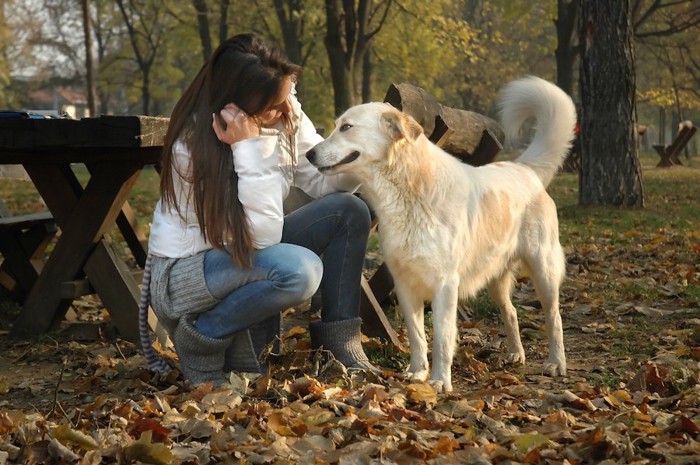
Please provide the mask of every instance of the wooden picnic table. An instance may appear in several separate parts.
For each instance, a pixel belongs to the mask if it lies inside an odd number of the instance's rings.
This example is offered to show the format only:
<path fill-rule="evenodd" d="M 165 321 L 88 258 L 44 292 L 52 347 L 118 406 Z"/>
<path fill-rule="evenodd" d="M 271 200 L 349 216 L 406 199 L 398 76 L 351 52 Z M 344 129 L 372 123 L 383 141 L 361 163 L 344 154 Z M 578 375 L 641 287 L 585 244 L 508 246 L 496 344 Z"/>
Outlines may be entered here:
<path fill-rule="evenodd" d="M 142 168 L 160 163 L 163 137 L 169 120 L 163 118 L 129 116 L 104 116 L 79 120 L 57 119 L 0 118 L 0 164 L 21 164 L 46 204 L 60 232 L 54 247 L 24 301 L 22 309 L 10 333 L 16 337 L 27 338 L 47 331 L 61 321 L 74 299 L 85 292 L 86 281 L 90 292 L 96 292 L 109 312 L 112 321 L 120 336 L 129 340 L 138 341 L 138 304 L 140 292 L 137 281 L 126 263 L 115 253 L 106 233 L 116 225 L 120 230 L 139 265 L 144 266 L 147 251 L 146 236 L 138 226 L 127 200 Z M 84 164 L 90 177 L 83 188 L 73 169 L 73 164 Z"/>

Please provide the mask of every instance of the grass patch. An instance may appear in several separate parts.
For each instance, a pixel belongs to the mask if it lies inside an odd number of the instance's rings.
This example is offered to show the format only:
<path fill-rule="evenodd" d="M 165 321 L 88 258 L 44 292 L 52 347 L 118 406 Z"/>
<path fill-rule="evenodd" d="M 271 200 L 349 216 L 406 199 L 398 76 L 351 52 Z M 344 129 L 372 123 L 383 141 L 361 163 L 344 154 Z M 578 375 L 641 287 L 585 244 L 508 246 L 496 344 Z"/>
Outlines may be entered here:
<path fill-rule="evenodd" d="M 643 168 L 643 179 L 645 202 L 645 208 L 637 209 L 603 206 L 582 207 L 578 205 L 578 175 L 570 173 L 561 173 L 556 176 L 548 190 L 558 205 L 561 239 L 563 244 L 586 242 L 592 237 L 599 238 L 607 238 L 614 243 L 618 242 L 627 243 L 645 232 L 650 233 L 666 230 L 671 230 L 679 234 L 692 236 L 697 240 L 700 236 L 696 237 L 700 223 L 700 209 L 698 205 L 700 198 L 700 171 L 691 160 L 690 166 L 682 166 L 670 168 L 657 168 L 653 165 L 655 154 L 645 153 L 640 156 Z"/>
<path fill-rule="evenodd" d="M 500 312 L 498 308 L 490 297 L 487 291 L 483 290 L 476 295 L 465 302 L 465 305 L 470 309 L 475 320 L 490 319 L 498 319 Z"/>

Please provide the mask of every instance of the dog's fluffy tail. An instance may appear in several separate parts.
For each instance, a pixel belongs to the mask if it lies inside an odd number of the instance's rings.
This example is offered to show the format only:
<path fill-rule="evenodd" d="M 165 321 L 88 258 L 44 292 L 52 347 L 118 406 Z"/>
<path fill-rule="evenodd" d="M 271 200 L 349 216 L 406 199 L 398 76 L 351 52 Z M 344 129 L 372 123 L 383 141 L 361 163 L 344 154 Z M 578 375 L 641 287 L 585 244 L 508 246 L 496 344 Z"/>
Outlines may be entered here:
<path fill-rule="evenodd" d="M 545 186 L 547 186 L 561 166 L 570 149 L 573 140 L 576 121 L 576 109 L 570 97 L 554 84 L 534 76 L 531 76 L 508 83 L 502 90 L 499 101 L 500 115 L 506 136 L 506 140 L 514 140 L 527 117 L 535 116 L 536 121 L 536 132 L 529 146 L 516 160 L 533 168 Z"/>

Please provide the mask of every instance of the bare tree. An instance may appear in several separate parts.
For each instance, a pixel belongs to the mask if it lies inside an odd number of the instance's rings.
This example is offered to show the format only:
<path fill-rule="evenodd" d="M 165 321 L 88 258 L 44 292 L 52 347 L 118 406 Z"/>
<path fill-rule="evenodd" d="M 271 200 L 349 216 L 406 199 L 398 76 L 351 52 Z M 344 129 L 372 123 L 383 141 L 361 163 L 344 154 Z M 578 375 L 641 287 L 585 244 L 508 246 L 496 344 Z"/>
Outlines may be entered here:
<path fill-rule="evenodd" d="M 683 32 L 700 25 L 700 4 L 695 0 L 651 0 L 631 0 L 631 18 L 635 39 L 643 41 L 653 37 L 666 37 Z M 652 20 L 661 15 L 665 15 L 665 20 L 661 23 Z"/>
<path fill-rule="evenodd" d="M 309 53 L 313 46 L 313 41 L 307 49 L 306 56 L 303 47 L 304 28 L 306 19 L 306 16 L 302 14 L 304 6 L 304 0 L 274 0 L 274 4 L 276 15 L 280 25 L 286 56 L 294 63 L 304 66 Z M 305 101 L 304 96 L 304 87 L 302 82 L 298 82 L 296 88 L 300 101 Z"/>
<path fill-rule="evenodd" d="M 582 205 L 598 204 L 624 206 L 643 207 L 644 203 L 641 169 L 637 151 L 636 138 L 635 79 L 633 45 L 633 32 L 631 22 L 630 0 L 611 0 L 603 2 L 596 0 L 581 0 L 581 15 L 579 40 L 581 44 L 580 88 L 581 92 L 581 167 L 579 200 Z"/>
<path fill-rule="evenodd" d="M 379 31 L 383 25 L 393 0 L 384 0 L 375 6 L 373 0 L 360 0 L 356 2 L 352 0 L 326 0 L 326 35 L 324 41 L 328 55 L 334 91 L 334 105 L 336 114 L 340 114 L 347 108 L 360 101 L 363 94 L 362 83 L 367 81 L 362 69 L 369 65 L 366 56 L 370 49 L 372 39 Z"/>
<path fill-rule="evenodd" d="M 697 86 L 683 84 L 692 81 L 693 73 L 697 74 L 700 70 L 692 55 L 698 56 L 697 46 L 688 44 L 688 40 L 695 42 L 691 37 L 697 37 L 700 32 L 700 3 L 696 0 L 632 0 L 632 21 L 636 43 L 648 54 L 655 58 L 657 67 L 665 70 L 668 78 L 661 80 L 662 87 L 671 87 L 675 110 L 671 119 L 672 134 L 679 121 L 685 119 L 683 108 L 683 95 L 689 96 L 697 93 Z M 668 108 L 660 103 L 659 108 L 659 144 L 666 143 L 667 113 Z"/>
<path fill-rule="evenodd" d="M 117 4 L 122 14 L 134 54 L 136 63 L 141 73 L 141 87 L 142 109 L 144 115 L 150 114 L 150 81 L 152 68 L 162 45 L 167 36 L 166 23 L 168 16 L 163 14 L 165 6 L 162 2 L 152 2 L 145 0 L 117 0 Z"/>

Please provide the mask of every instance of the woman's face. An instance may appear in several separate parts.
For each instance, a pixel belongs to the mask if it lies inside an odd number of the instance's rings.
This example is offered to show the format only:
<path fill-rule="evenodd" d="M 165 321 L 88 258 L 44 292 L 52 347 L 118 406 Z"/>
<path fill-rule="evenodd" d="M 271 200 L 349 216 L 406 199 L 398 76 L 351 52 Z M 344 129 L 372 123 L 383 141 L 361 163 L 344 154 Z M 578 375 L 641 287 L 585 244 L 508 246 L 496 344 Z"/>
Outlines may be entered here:
<path fill-rule="evenodd" d="M 292 86 L 292 82 L 291 78 L 286 78 L 283 83 L 279 93 L 273 99 L 270 107 L 257 116 L 257 118 L 262 126 L 267 127 L 273 126 L 281 119 L 283 115 L 287 114 L 292 111 L 291 104 L 289 99 Z"/>

